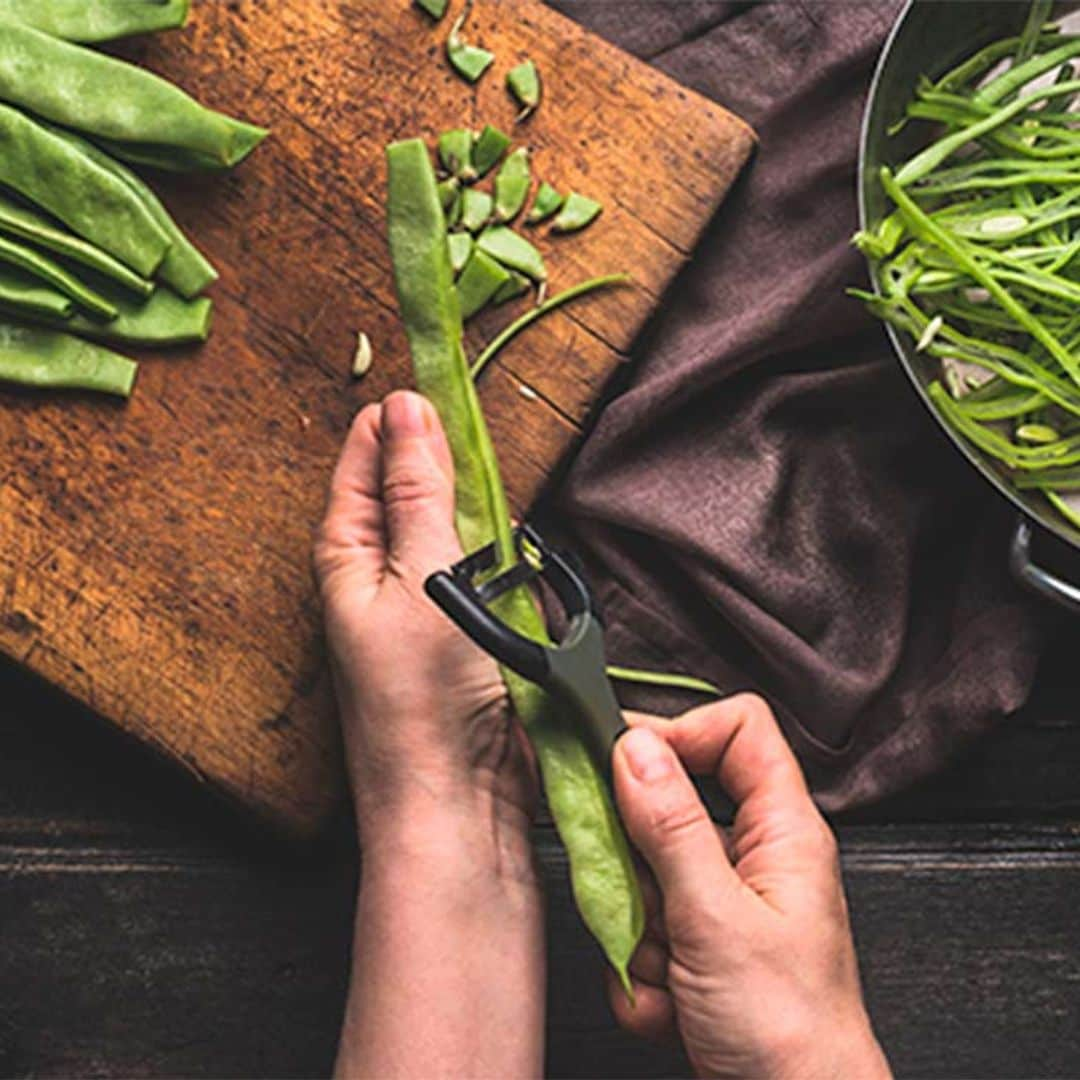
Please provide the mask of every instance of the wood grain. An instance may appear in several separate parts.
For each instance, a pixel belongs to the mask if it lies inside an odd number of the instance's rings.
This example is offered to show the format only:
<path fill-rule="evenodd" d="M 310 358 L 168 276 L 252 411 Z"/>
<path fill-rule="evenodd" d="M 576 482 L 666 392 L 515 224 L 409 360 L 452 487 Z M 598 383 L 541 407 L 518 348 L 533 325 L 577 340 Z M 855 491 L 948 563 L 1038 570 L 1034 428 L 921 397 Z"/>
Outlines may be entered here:
<path fill-rule="evenodd" d="M 355 865 L 281 866 L 181 849 L 22 841 L 13 845 L 0 833 L 0 987 L 6 1009 L 0 1020 L 0 1067 L 7 1076 L 285 1077 L 327 1075 L 333 1058 L 347 978 Z M 842 857 L 868 1002 L 875 1025 L 897 1075 L 936 1077 L 1072 1076 L 1080 1059 L 1080 984 L 1072 899 L 1080 885 L 1080 847 L 1075 828 L 1057 827 L 922 827 L 846 831 L 841 834 Z M 602 961 L 573 908 L 562 850 L 551 829 L 538 836 L 540 861 L 548 894 L 549 986 L 546 1076 L 635 1077 L 691 1075 L 678 1048 L 642 1043 L 617 1029 L 602 990 Z"/>
<path fill-rule="evenodd" d="M 579 237 L 541 240 L 556 289 L 595 273 L 629 269 L 636 285 L 585 302 L 546 321 L 485 376 L 482 391 L 515 507 L 525 509 L 575 440 L 582 423 L 750 153 L 753 135 L 740 121 L 530 0 L 478 0 L 467 35 L 495 50 L 499 64 L 474 91 L 455 77 L 439 57 L 444 32 L 403 0 L 382 4 L 329 0 L 231 1 L 198 3 L 191 28 L 127 48 L 126 53 L 213 104 L 273 128 L 273 137 L 237 173 L 208 181 L 176 181 L 163 186 L 169 203 L 221 270 L 213 339 L 205 348 L 147 358 L 130 405 L 6 390 L 0 396 L 0 650 L 262 816 L 301 834 L 316 830 L 343 792 L 337 741 L 307 555 L 330 467 L 356 407 L 410 381 L 383 239 L 384 144 L 392 139 L 490 120 L 509 129 L 515 110 L 501 83 L 510 64 L 531 55 L 547 77 L 545 106 L 517 133 L 533 147 L 535 171 L 562 188 L 579 188 L 607 205 L 600 223 Z M 360 386 L 348 379 L 352 341 L 362 327 L 375 343 L 375 369 Z M 477 320 L 468 336 L 474 349 L 514 313 L 508 309 Z"/>

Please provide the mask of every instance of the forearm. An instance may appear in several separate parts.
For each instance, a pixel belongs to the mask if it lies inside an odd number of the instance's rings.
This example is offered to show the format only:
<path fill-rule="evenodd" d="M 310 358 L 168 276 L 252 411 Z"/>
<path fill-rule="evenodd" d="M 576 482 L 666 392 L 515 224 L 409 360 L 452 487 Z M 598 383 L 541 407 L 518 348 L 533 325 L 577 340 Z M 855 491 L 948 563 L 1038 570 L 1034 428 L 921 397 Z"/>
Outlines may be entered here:
<path fill-rule="evenodd" d="M 422 838 L 383 843 L 366 855 L 356 917 L 352 977 L 336 1071 L 339 1077 L 539 1077 L 543 1058 L 544 988 L 543 910 L 526 837 L 497 838 L 491 828 L 463 824 Z"/>

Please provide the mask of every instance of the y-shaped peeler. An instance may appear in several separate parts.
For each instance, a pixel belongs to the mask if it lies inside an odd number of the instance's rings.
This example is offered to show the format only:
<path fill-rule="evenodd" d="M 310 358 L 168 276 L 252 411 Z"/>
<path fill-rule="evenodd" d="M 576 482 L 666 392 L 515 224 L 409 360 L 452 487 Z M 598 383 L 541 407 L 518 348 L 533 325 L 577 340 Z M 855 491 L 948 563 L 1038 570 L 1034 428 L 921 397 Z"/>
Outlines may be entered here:
<path fill-rule="evenodd" d="M 615 742 L 627 728 L 606 671 L 603 631 L 589 588 L 568 560 L 548 545 L 534 529 L 524 524 L 512 533 L 518 562 L 494 577 L 483 579 L 496 567 L 497 551 L 494 544 L 477 551 L 445 571 L 434 572 L 425 582 L 426 594 L 478 645 L 505 666 L 566 701 L 581 719 L 587 745 L 598 767 L 607 775 Z M 547 646 L 518 633 L 491 612 L 489 605 L 505 592 L 540 578 L 548 584 L 564 607 L 569 626 L 563 641 Z"/>

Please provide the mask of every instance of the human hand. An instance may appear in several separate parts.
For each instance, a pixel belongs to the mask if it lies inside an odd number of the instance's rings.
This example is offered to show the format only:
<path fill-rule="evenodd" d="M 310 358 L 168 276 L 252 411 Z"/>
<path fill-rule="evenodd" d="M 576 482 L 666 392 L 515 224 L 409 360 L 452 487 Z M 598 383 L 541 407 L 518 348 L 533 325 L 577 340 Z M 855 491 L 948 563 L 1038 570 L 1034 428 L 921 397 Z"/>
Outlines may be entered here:
<path fill-rule="evenodd" d="M 863 1004 L 834 836 L 811 800 L 800 769 L 768 706 L 759 697 L 744 694 L 691 711 L 672 721 L 640 716 L 616 746 L 612 764 L 617 802 L 628 833 L 656 878 L 644 881 L 648 919 L 646 935 L 630 965 L 636 997 L 633 1007 L 613 979 L 608 986 L 614 1012 L 623 1027 L 649 1038 L 678 1031 L 698 1075 L 733 1077 L 873 1077 L 890 1075 Z M 685 771 L 715 775 L 737 807 L 731 832 L 715 827 Z"/>
<path fill-rule="evenodd" d="M 425 577 L 463 557 L 454 526 L 453 462 L 436 410 L 419 394 L 401 391 L 357 414 L 333 478 L 327 510 L 315 547 L 315 561 L 359 827 L 367 858 L 375 857 L 384 843 L 398 855 L 410 845 L 426 845 L 433 852 L 445 847 L 448 829 L 470 844 L 505 840 L 508 849 L 522 873 L 527 857 L 527 830 L 536 799 L 536 782 L 523 731 L 513 714 L 498 667 L 440 612 L 422 590 Z"/>

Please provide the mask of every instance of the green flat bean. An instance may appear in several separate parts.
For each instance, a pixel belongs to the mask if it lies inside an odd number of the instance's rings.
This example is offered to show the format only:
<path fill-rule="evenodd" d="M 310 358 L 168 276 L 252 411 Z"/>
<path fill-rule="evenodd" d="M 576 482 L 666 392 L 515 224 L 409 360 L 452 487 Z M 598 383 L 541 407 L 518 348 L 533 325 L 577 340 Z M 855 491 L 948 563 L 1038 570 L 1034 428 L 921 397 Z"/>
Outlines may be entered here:
<path fill-rule="evenodd" d="M 538 224 L 550 218 L 560 210 L 564 202 L 564 198 L 549 182 L 545 181 L 540 184 L 534 198 L 532 206 L 527 216 L 527 223 L 532 224 Z"/>
<path fill-rule="evenodd" d="M 460 220 L 460 224 L 471 233 L 477 233 L 489 223 L 493 210 L 493 200 L 491 195 L 475 188 L 469 188 L 463 193 Z"/>
<path fill-rule="evenodd" d="M 595 278 L 578 284 L 552 297 L 528 311 L 507 327 L 488 344 L 476 358 L 471 368 L 471 374 L 474 379 L 478 377 L 495 356 L 519 334 L 530 325 L 550 312 L 577 298 L 602 288 L 631 283 L 632 279 L 626 274 L 619 273 Z"/>
<path fill-rule="evenodd" d="M 522 108 L 518 118 L 519 122 L 524 120 L 539 106 L 541 98 L 541 83 L 538 70 L 533 60 L 528 60 L 509 70 L 506 81 L 508 89 Z"/>
<path fill-rule="evenodd" d="M 180 89 L 144 69 L 90 49 L 54 38 L 21 23 L 4 21 L 0 35 L 0 99 L 50 121 L 106 141 L 121 153 L 129 144 L 135 154 L 150 152 L 155 164 L 185 170 L 200 167 L 211 169 L 234 167 L 269 134 L 264 130 L 205 108 Z"/>
<path fill-rule="evenodd" d="M 446 52 L 449 61 L 454 70 L 469 82 L 474 83 L 478 81 L 494 61 L 494 54 L 485 49 L 465 42 L 461 36 L 461 31 L 466 21 L 470 9 L 468 4 L 451 28 L 446 44 Z"/>
<path fill-rule="evenodd" d="M 58 263 L 39 252 L 16 241 L 0 236 L 0 261 L 20 269 L 69 297 L 85 310 L 103 319 L 112 319 L 118 314 L 118 309 L 103 296 L 82 282 Z"/>
<path fill-rule="evenodd" d="M 466 320 L 486 306 L 499 291 L 504 286 L 510 281 L 510 272 L 480 250 L 474 250 L 457 283 L 457 289 L 462 318 Z"/>
<path fill-rule="evenodd" d="M 442 165 L 451 176 L 463 182 L 468 182 L 476 178 L 476 172 L 472 164 L 474 135 L 471 130 L 460 128 L 445 132 L 437 139 L 437 152 Z"/>
<path fill-rule="evenodd" d="M 43 284 L 39 280 L 12 267 L 0 264 L 0 306 L 18 316 L 48 316 L 61 322 L 69 319 L 74 310 L 74 303 L 69 297 Z"/>
<path fill-rule="evenodd" d="M 528 278 L 514 271 L 509 271 L 509 277 L 506 283 L 496 292 L 491 301 L 493 305 L 500 305 L 516 298 L 528 292 L 532 287 L 531 282 Z"/>
<path fill-rule="evenodd" d="M 580 231 L 592 223 L 601 214 L 602 206 L 599 202 L 572 191 L 567 197 L 563 206 L 552 224 L 552 231 L 559 233 L 564 233 Z"/>
<path fill-rule="evenodd" d="M 55 217 L 79 235 L 125 263 L 145 278 L 160 266 L 170 246 L 170 240 L 127 186 L 80 153 L 70 144 L 16 110 L 0 104 L 0 181 Z"/>
<path fill-rule="evenodd" d="M 477 177 L 483 177 L 497 164 L 511 144 L 510 138 L 500 130 L 488 123 L 475 139 L 472 155 L 472 164 Z"/>
<path fill-rule="evenodd" d="M 0 322 L 0 380 L 37 388 L 59 388 L 97 391 L 126 398 L 130 396 L 138 367 L 133 361 L 71 335 L 50 330 L 36 329 Z"/>
<path fill-rule="evenodd" d="M 513 561 L 510 517 L 496 459 L 464 353 L 461 324 L 434 177 L 426 149 L 419 139 L 389 146 L 388 232 L 401 311 L 410 345 L 418 388 L 436 405 L 446 429 L 456 467 L 457 527 L 464 550 L 473 551 L 495 540 L 503 567 Z M 535 748 L 552 816 L 568 853 L 574 895 L 583 918 L 629 993 L 628 963 L 640 939 L 644 924 L 643 904 L 629 850 L 606 785 L 573 725 L 561 716 L 553 701 L 541 689 L 504 669 L 509 694 Z M 515 629 L 538 640 L 548 639 L 543 620 L 528 591 L 516 588 L 497 600 L 497 614 Z"/>
<path fill-rule="evenodd" d="M 63 138 L 93 162 L 125 184 L 169 240 L 170 246 L 157 272 L 157 277 L 188 299 L 195 297 L 219 279 L 217 271 L 177 224 L 150 186 L 129 168 L 109 156 L 92 142 L 64 129 L 53 128 L 54 133 Z"/>
<path fill-rule="evenodd" d="M 189 0 L 0 0 L 0 20 L 17 21 L 31 26 L 51 36 L 85 44 L 103 43 L 134 35 L 178 28 L 185 25 L 189 9 Z"/>
<path fill-rule="evenodd" d="M 448 7 L 449 0 L 413 0 L 426 14 L 436 21 L 441 20 L 445 14 Z"/>
<path fill-rule="evenodd" d="M 472 252 L 474 244 L 472 236 L 467 232 L 452 233 L 448 238 L 451 265 L 455 274 L 459 274 L 468 262 Z"/>
<path fill-rule="evenodd" d="M 152 282 L 140 276 L 103 250 L 54 225 L 43 215 L 0 194 L 0 232 L 31 242 L 35 246 L 54 252 L 94 270 L 116 282 L 137 295 L 149 296 L 154 287 Z"/>
<path fill-rule="evenodd" d="M 117 316 L 109 322 L 96 321 L 77 314 L 61 323 L 43 312 L 35 321 L 54 328 L 62 328 L 86 338 L 135 346 L 168 347 L 206 342 L 209 335 L 213 308 L 210 298 L 183 299 L 166 287 L 159 287 L 148 300 L 138 300 L 122 295 L 116 295 L 113 300 L 119 310 Z"/>
<path fill-rule="evenodd" d="M 515 218 L 524 205 L 528 195 L 531 179 L 528 150 L 524 147 L 519 147 L 506 158 L 496 175 L 495 184 L 494 214 L 496 222 L 505 223 Z"/>
<path fill-rule="evenodd" d="M 537 249 L 526 240 L 507 227 L 499 225 L 486 229 L 479 237 L 477 241 L 479 248 L 506 267 L 524 274 L 539 283 L 547 280 L 547 272 L 542 257 Z"/>

